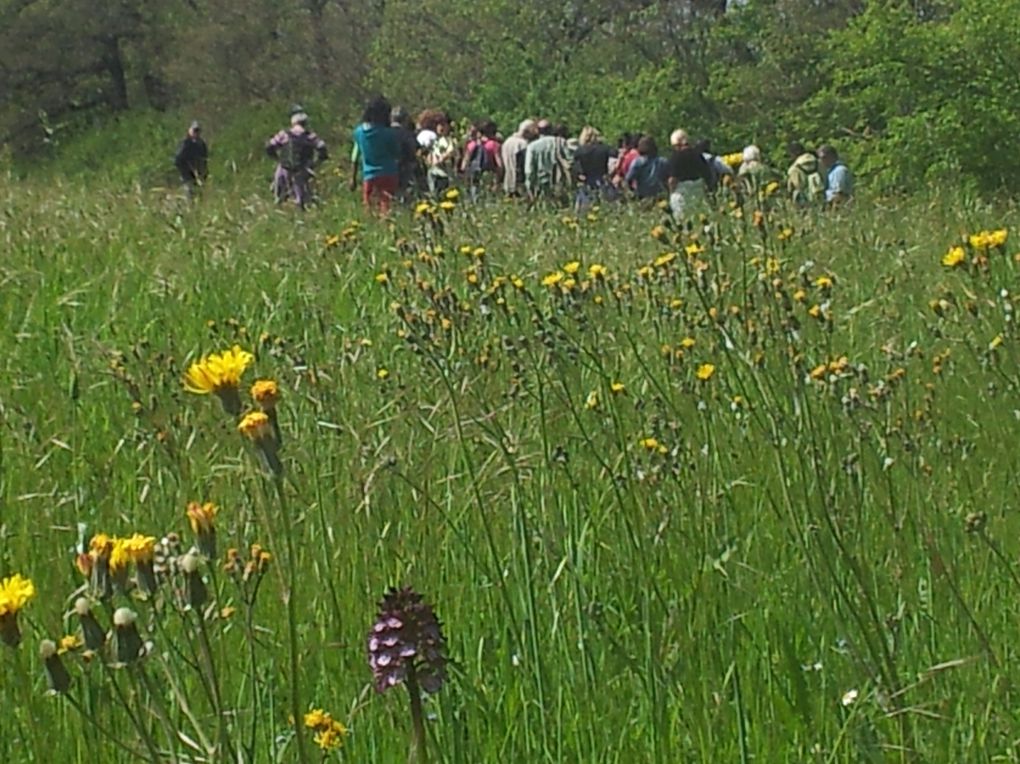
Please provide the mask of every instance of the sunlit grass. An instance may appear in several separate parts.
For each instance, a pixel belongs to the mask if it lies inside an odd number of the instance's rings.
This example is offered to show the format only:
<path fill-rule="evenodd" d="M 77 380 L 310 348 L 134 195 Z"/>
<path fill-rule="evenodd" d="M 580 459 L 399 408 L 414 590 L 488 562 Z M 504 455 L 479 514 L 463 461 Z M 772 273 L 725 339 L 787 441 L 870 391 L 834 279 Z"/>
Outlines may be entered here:
<path fill-rule="evenodd" d="M 762 215 L 726 204 L 692 231 L 675 230 L 658 210 L 604 208 L 578 217 L 549 209 L 531 215 L 505 202 L 405 211 L 388 222 L 364 220 L 345 198 L 332 198 L 303 216 L 253 195 L 218 190 L 192 210 L 162 192 L 111 193 L 67 185 L 53 190 L 26 185 L 3 191 L 1 280 L 8 329 L 1 338 L 0 574 L 31 577 L 37 593 L 19 615 L 24 642 L 0 651 L 9 720 L 0 748 L 10 761 L 122 760 L 196 752 L 172 733 L 178 724 L 201 750 L 296 760 L 293 727 L 318 708 L 349 731 L 338 756 L 354 761 L 402 761 L 412 740 L 406 697 L 372 691 L 365 639 L 386 588 L 411 584 L 436 609 L 447 641 L 449 679 L 423 706 L 431 759 L 458 762 L 1001 760 L 1015 756 L 1013 687 L 1018 584 L 1017 455 L 1016 213 L 952 199 L 860 204 L 837 214 L 804 213 L 768 202 Z M 216 504 L 217 558 L 199 568 L 208 599 L 158 632 L 137 688 L 119 675 L 127 703 L 119 702 L 101 662 L 64 654 L 81 714 L 60 697 L 48 697 L 37 644 L 77 630 L 72 593 L 86 583 L 74 561 L 93 534 L 181 536 L 181 554 L 198 541 L 186 514 L 189 502 Z M 239 389 L 245 410 L 257 407 L 247 387 L 258 378 L 276 383 L 280 476 L 216 397 L 187 393 L 183 378 L 193 362 L 236 346 L 256 356 Z M 256 542 L 273 556 L 256 597 L 221 567 L 230 547 L 246 562 Z M 148 613 L 149 603 L 118 593 L 113 604 Z M 133 724 L 124 707 L 149 713 Z M 214 665 L 219 693 L 206 689 Z"/>

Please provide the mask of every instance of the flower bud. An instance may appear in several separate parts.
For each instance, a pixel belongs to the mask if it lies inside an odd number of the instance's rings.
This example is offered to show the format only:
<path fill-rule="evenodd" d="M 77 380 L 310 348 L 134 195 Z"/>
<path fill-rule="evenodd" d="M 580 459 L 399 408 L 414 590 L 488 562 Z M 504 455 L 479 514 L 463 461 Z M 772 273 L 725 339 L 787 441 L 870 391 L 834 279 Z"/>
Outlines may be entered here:
<path fill-rule="evenodd" d="M 56 693 L 65 693 L 70 688 L 71 678 L 58 653 L 56 645 L 53 641 L 48 639 L 41 641 L 39 649 L 40 657 L 43 661 L 45 671 L 50 689 Z"/>

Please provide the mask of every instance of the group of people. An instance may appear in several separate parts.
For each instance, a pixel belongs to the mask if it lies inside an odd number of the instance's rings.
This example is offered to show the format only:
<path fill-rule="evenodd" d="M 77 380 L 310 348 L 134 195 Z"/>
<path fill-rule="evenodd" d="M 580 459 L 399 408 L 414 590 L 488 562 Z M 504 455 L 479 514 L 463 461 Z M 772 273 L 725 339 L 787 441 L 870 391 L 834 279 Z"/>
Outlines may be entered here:
<path fill-rule="evenodd" d="M 781 188 L 783 178 L 765 164 L 758 146 L 746 146 L 738 157 L 714 155 L 709 140 L 693 141 L 682 128 L 670 134 L 670 153 L 661 156 L 654 136 L 627 133 L 613 147 L 606 143 L 598 130 L 586 125 L 575 139 L 566 126 L 543 119 L 526 119 L 504 140 L 493 120 L 482 120 L 469 127 L 461 140 L 456 139 L 450 118 L 442 111 L 428 108 L 414 121 L 404 108 L 395 108 L 382 96 L 370 99 L 353 133 L 350 190 L 360 187 L 365 208 L 385 215 L 394 200 L 410 200 L 429 195 L 437 197 L 454 184 L 464 185 L 471 199 L 500 193 L 529 200 L 562 200 L 581 209 L 597 202 L 632 197 L 641 200 L 667 199 L 677 219 L 690 215 L 723 184 L 745 194 Z M 309 128 L 309 117 L 299 105 L 291 108 L 289 127 L 276 133 L 266 144 L 266 153 L 277 162 L 271 188 L 278 203 L 291 198 L 302 208 L 309 202 L 315 168 L 329 157 L 326 143 Z M 787 147 L 791 162 L 785 174 L 785 188 L 791 199 L 801 205 L 846 203 L 853 195 L 853 175 L 828 143 L 811 152 L 795 141 Z M 177 150 L 175 161 L 189 197 L 206 176 L 208 151 L 201 137 L 201 126 L 195 121 Z"/>

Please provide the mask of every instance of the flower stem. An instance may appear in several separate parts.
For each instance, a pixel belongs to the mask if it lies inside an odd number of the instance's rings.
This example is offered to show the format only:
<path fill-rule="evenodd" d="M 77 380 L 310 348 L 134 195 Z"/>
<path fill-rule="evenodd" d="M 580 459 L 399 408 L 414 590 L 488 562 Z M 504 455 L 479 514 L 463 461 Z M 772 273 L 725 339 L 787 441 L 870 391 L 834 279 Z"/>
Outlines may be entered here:
<path fill-rule="evenodd" d="M 427 742 L 421 698 L 421 694 L 416 675 L 414 665 L 408 665 L 406 684 L 409 694 L 413 733 L 411 746 L 408 760 L 409 764 L 427 764 L 428 759 L 427 748 Z"/>

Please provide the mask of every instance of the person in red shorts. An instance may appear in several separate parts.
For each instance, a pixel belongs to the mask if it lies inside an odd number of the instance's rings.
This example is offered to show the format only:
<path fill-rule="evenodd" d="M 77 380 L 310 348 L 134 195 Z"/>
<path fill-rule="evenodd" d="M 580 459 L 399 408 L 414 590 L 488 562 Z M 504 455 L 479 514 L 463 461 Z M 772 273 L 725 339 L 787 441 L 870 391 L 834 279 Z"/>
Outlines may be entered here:
<path fill-rule="evenodd" d="M 390 126 L 391 114 L 391 105 L 383 96 L 377 96 L 369 101 L 362 116 L 362 122 L 354 129 L 354 148 L 352 160 L 351 190 L 357 187 L 359 167 L 361 172 L 363 201 L 367 211 L 377 210 L 380 215 L 387 215 L 392 200 L 398 191 L 399 168 L 401 148 L 398 132 Z"/>

